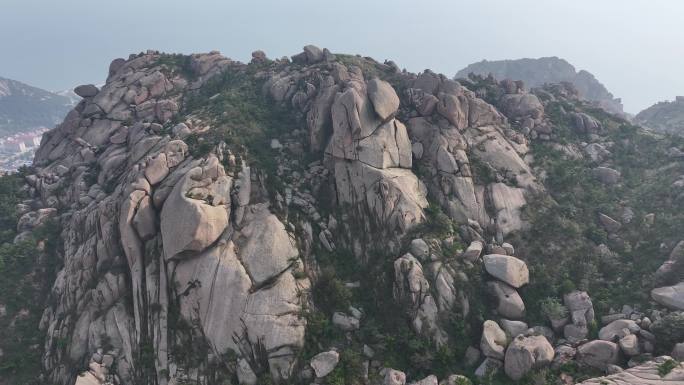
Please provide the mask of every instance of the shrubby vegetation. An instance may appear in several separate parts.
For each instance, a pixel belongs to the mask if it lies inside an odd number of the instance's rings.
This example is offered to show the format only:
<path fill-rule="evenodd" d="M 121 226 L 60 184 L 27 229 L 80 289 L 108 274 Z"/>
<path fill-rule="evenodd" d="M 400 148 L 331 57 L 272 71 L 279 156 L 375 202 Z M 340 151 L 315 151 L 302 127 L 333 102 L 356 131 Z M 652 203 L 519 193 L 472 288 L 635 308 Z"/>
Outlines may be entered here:
<path fill-rule="evenodd" d="M 592 174 L 592 169 L 598 165 L 587 158 L 579 160 L 571 159 L 561 152 L 542 142 L 533 143 L 534 166 L 545 171 L 546 179 L 544 183 L 550 194 L 550 200 L 541 196 L 533 199 L 535 203 L 526 207 L 524 214 L 531 225 L 529 230 L 514 240 L 520 255 L 528 261 L 534 280 L 521 291 L 528 308 L 528 314 L 534 321 L 543 319 L 540 304 L 544 297 L 551 295 L 558 297 L 574 289 L 588 290 L 599 314 L 608 312 L 610 307 L 619 308 L 625 303 L 646 308 L 652 281 L 646 272 L 654 272 L 670 252 L 659 249 L 662 241 L 671 246 L 682 237 L 676 232 L 684 223 L 684 201 L 671 187 L 672 181 L 684 171 L 679 163 L 672 163 L 666 152 L 671 147 L 681 147 L 684 143 L 680 138 L 662 138 L 640 130 L 634 126 L 599 109 L 591 108 L 579 102 L 575 105 L 565 102 L 549 102 L 545 113 L 552 119 L 558 143 L 578 143 L 586 139 L 574 130 L 563 111 L 578 109 L 587 111 L 600 120 L 607 135 L 614 144 L 610 149 L 613 167 L 622 172 L 622 182 L 613 186 L 601 185 Z M 610 236 L 598 223 L 598 213 L 603 213 L 624 222 L 618 237 Z M 629 224 L 620 218 L 626 206 L 635 213 Z M 648 227 L 642 218 L 649 213 L 656 213 L 656 222 Z M 596 247 L 602 243 L 615 253 L 601 254 Z"/>
<path fill-rule="evenodd" d="M 675 312 L 666 315 L 661 319 L 653 323 L 651 330 L 656 337 L 658 347 L 662 349 L 665 352 L 669 353 L 674 345 L 679 342 L 684 341 L 684 313 L 680 312 Z"/>
<path fill-rule="evenodd" d="M 13 243 L 18 216 L 16 212 L 16 205 L 25 197 L 21 190 L 23 183 L 23 173 L 0 176 L 0 277 L 0 306 L 4 306 L 5 314 L 0 313 L 0 348 L 3 353 L 0 363 L 0 384 L 38 384 L 36 376 L 41 372 L 41 361 L 44 341 L 43 334 L 37 330 L 49 289 L 53 281 L 60 247 L 59 236 L 60 231 L 56 221 L 51 221 L 33 232 L 32 236 L 18 243 Z"/>

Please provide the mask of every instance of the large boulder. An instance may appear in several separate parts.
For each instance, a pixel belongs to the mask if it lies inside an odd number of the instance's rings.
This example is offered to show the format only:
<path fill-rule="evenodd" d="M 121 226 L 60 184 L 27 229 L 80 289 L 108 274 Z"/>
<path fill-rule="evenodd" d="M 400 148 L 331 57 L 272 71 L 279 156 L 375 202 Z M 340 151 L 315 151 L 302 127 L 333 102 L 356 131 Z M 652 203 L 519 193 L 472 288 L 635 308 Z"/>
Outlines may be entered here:
<path fill-rule="evenodd" d="M 628 356 L 631 357 L 639 355 L 641 352 L 639 341 L 637 335 L 631 334 L 624 337 L 619 340 L 618 344 L 623 353 Z"/>
<path fill-rule="evenodd" d="M 330 351 L 324 352 L 318 354 L 311 359 L 310 365 L 314 371 L 317 378 L 321 378 L 326 376 L 334 370 L 337 365 L 339 361 L 339 353 L 335 351 Z"/>
<path fill-rule="evenodd" d="M 360 325 L 360 320 L 357 318 L 347 314 L 340 312 L 334 312 L 332 319 L 332 324 L 343 331 L 353 331 L 359 329 Z"/>
<path fill-rule="evenodd" d="M 422 238 L 418 238 L 412 240 L 410 244 L 410 250 L 411 254 L 417 258 L 422 261 L 426 260 L 429 256 L 430 252 L 430 249 L 427 243 Z"/>
<path fill-rule="evenodd" d="M 660 304 L 672 309 L 679 310 L 684 310 L 684 281 L 676 285 L 656 288 L 651 291 L 651 296 L 654 300 Z"/>
<path fill-rule="evenodd" d="M 527 117 L 529 117 L 536 120 L 541 118 L 544 113 L 544 107 L 536 95 L 530 94 L 508 94 L 503 96 L 500 102 L 501 108 L 503 113 L 512 120 L 518 120 Z"/>
<path fill-rule="evenodd" d="M 590 297 L 586 292 L 580 291 L 574 291 L 564 295 L 564 303 L 570 313 L 572 323 L 576 325 L 583 326 L 589 325 L 594 321 L 595 315 L 592 302 Z"/>
<path fill-rule="evenodd" d="M 519 288 L 529 282 L 529 272 L 525 262 L 512 256 L 497 254 L 484 255 L 484 267 L 489 274 L 515 288 Z"/>
<path fill-rule="evenodd" d="M 577 349 L 577 361 L 582 364 L 596 368 L 600 370 L 606 370 L 608 365 L 616 364 L 619 360 L 620 356 L 620 350 L 617 344 L 612 342 L 600 340 L 594 340 L 581 345 Z"/>
<path fill-rule="evenodd" d="M 628 335 L 636 333 L 640 330 L 640 328 L 635 321 L 628 319 L 620 319 L 612 322 L 600 329 L 598 335 L 599 339 L 603 340 L 616 342 L 618 340 Z"/>
<path fill-rule="evenodd" d="M 676 343 L 672 350 L 671 354 L 673 358 L 679 361 L 684 361 L 684 342 L 680 343 Z"/>
<path fill-rule="evenodd" d="M 165 202 L 161 214 L 161 231 L 165 255 L 167 259 L 173 258 L 184 252 L 200 252 L 216 241 L 227 227 L 229 218 L 229 207 L 224 204 L 214 205 L 205 200 L 209 195 L 210 189 L 204 188 L 203 168 L 197 167 L 188 172 L 176 185 Z"/>
<path fill-rule="evenodd" d="M 497 281 L 492 281 L 487 283 L 488 288 L 490 292 L 497 301 L 496 310 L 500 316 L 512 319 L 523 319 L 525 311 L 525 306 L 521 297 L 515 289 L 505 283 Z"/>
<path fill-rule="evenodd" d="M 484 246 L 483 242 L 478 240 L 474 240 L 476 241 L 472 241 L 465 251 L 463 252 L 462 257 L 467 260 L 471 262 L 477 261 L 482 253 Z"/>
<path fill-rule="evenodd" d="M 574 120 L 574 127 L 578 132 L 583 133 L 598 133 L 601 129 L 601 123 L 599 122 L 589 115 L 584 113 L 573 113 L 572 116 Z"/>
<path fill-rule="evenodd" d="M 98 94 L 99 90 L 95 85 L 90 84 L 86 84 L 84 85 L 80 85 L 75 88 L 74 89 L 74 93 L 79 96 L 83 98 L 88 98 L 96 96 Z"/>
<path fill-rule="evenodd" d="M 520 335 L 525 335 L 528 331 L 529 327 L 527 323 L 520 321 L 509 320 L 505 319 L 501 319 L 499 322 L 502 328 L 511 339 L 516 337 Z"/>
<path fill-rule="evenodd" d="M 594 177 L 598 179 L 602 183 L 608 185 L 613 185 L 619 182 L 621 178 L 621 173 L 614 169 L 606 167 L 598 167 L 593 169 L 593 173 Z"/>
<path fill-rule="evenodd" d="M 554 357 L 554 349 L 544 336 L 529 336 L 531 337 L 517 336 L 509 345 L 506 351 L 504 363 L 504 369 L 506 374 L 513 380 L 519 380 L 533 369 L 542 367 L 550 364 Z"/>
<path fill-rule="evenodd" d="M 487 357 L 493 358 L 499 360 L 504 360 L 504 354 L 507 343 L 507 338 L 506 334 L 495 321 L 488 320 L 483 323 L 483 329 L 480 346 L 483 354 Z"/>
<path fill-rule="evenodd" d="M 399 107 L 400 101 L 398 96 L 395 91 L 389 83 L 378 78 L 374 78 L 367 83 L 367 92 L 376 113 L 383 121 L 385 121 L 393 117 L 396 113 Z"/>
<path fill-rule="evenodd" d="M 388 368 L 384 370 L 384 379 L 381 385 L 405 385 L 406 381 L 406 374 L 398 370 Z"/>

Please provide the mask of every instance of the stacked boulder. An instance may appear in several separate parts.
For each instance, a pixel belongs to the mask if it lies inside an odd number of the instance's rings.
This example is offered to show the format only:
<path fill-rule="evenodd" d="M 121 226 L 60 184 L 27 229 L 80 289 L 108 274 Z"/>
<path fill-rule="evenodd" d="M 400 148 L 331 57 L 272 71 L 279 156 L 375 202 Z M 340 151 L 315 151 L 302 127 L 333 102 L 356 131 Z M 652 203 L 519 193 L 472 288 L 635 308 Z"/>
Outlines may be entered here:
<path fill-rule="evenodd" d="M 509 319 L 519 320 L 524 317 L 525 310 L 525 306 L 520 296 L 516 290 L 529 282 L 529 272 L 524 261 L 510 255 L 494 254 L 490 254 L 483 257 L 483 261 L 485 269 L 495 280 L 488 282 L 487 284 L 491 294 L 496 298 L 497 304 L 496 311 L 502 317 Z"/>
<path fill-rule="evenodd" d="M 580 291 L 574 291 L 564 295 L 564 303 L 569 312 L 570 316 L 569 322 L 564 326 L 563 333 L 566 340 L 572 344 L 575 344 L 586 339 L 589 332 L 589 328 L 595 321 L 595 315 L 592 302 L 590 297 L 586 292 Z"/>
<path fill-rule="evenodd" d="M 505 373 L 513 380 L 519 380 L 526 374 L 534 369 L 550 365 L 554 357 L 554 350 L 551 344 L 545 336 L 539 335 L 526 336 L 518 335 L 509 345 L 506 351 L 505 358 Z"/>
<path fill-rule="evenodd" d="M 554 352 L 550 342 L 549 337 L 544 335 L 549 333 L 540 327 L 530 329 L 525 322 L 519 321 L 524 318 L 525 310 L 524 303 L 516 290 L 529 282 L 529 273 L 525 262 L 511 255 L 499 254 L 488 254 L 483 257 L 484 269 L 496 279 L 487 283 L 490 292 L 497 301 L 496 310 L 499 316 L 504 317 L 499 321 L 503 328 L 497 322 L 490 320 L 485 321 L 480 347 L 485 359 L 476 370 L 475 374 L 479 377 L 487 376 L 503 367 L 507 375 L 514 380 L 518 380 L 533 369 L 549 365 L 553 358 Z M 500 246 L 490 245 L 492 251 L 513 254 L 513 247 L 507 243 Z"/>
<path fill-rule="evenodd" d="M 503 362 L 508 341 L 507 335 L 495 321 L 489 320 L 484 322 L 482 336 L 480 345 L 480 349 L 485 358 L 483 362 L 478 367 L 475 372 L 475 376 L 482 378 L 494 374 L 503 366 Z"/>
<path fill-rule="evenodd" d="M 385 80 L 376 77 L 367 79 L 360 67 L 352 65 L 346 66 L 337 61 L 326 51 L 308 45 L 302 53 L 292 58 L 294 62 L 308 65 L 302 69 L 288 68 L 269 74 L 264 87 L 270 97 L 277 103 L 293 107 L 305 117 L 309 148 L 315 153 L 323 153 L 325 165 L 332 173 L 337 204 L 349 205 L 349 219 L 342 224 L 349 231 L 340 231 L 349 236 L 340 240 L 350 245 L 357 258 L 367 258 L 373 246 L 382 238 L 383 249 L 398 253 L 400 244 L 400 236 L 413 226 L 425 220 L 423 209 L 427 207 L 427 189 L 411 170 L 413 160 L 411 142 L 405 125 L 397 117 L 401 101 L 393 86 Z M 392 68 L 378 64 L 388 70 Z M 331 237 L 325 233 L 326 241 Z M 356 222 L 350 227 L 349 222 Z"/>

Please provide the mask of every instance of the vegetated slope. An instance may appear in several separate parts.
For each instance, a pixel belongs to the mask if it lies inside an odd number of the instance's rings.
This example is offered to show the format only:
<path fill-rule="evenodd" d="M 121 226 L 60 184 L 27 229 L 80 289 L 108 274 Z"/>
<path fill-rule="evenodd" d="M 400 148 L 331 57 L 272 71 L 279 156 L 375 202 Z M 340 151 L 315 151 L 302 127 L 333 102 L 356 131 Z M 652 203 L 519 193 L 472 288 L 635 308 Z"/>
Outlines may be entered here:
<path fill-rule="evenodd" d="M 657 132 L 681 135 L 684 133 L 684 97 L 679 96 L 673 101 L 659 102 L 637 114 L 635 120 L 640 124 Z"/>
<path fill-rule="evenodd" d="M 623 111 L 621 100 L 616 98 L 589 72 L 584 70 L 576 71 L 575 67 L 563 59 L 556 57 L 543 57 L 536 59 L 527 58 L 523 59 L 491 61 L 484 60 L 480 62 L 471 64 L 457 73 L 455 78 L 467 78 L 470 73 L 486 76 L 491 74 L 498 79 L 522 80 L 529 87 L 539 87 L 545 84 L 551 84 L 565 82 L 571 82 L 578 91 L 581 97 L 588 100 L 597 102 L 599 106 L 610 112 L 621 115 Z"/>
<path fill-rule="evenodd" d="M 13 80 L 0 78 L 0 136 L 11 134 L 41 127 L 51 128 L 62 121 L 73 105 L 71 99 Z"/>
<path fill-rule="evenodd" d="M 23 171 L 25 200 L 17 213 L 7 212 L 5 246 L 36 245 L 49 218 L 62 228 L 59 241 L 36 266 L 49 273 L 47 262 L 55 263 L 56 276 L 35 281 L 51 284 L 50 295 L 25 310 L 9 306 L 0 319 L 17 338 L 42 339 L 44 344 L 21 351 L 0 343 L 8 362 L 24 362 L 0 369 L 0 376 L 10 382 L 33 375 L 37 383 L 72 384 L 253 384 L 318 382 L 327 384 L 402 383 L 424 379 L 424 383 L 569 383 L 668 353 L 684 338 L 681 297 L 666 288 L 681 281 L 682 249 L 682 139 L 647 132 L 582 100 L 571 84 L 550 85 L 528 92 L 517 83 L 476 76 L 457 82 L 429 71 L 419 74 L 399 71 L 395 63 L 332 53 L 309 45 L 291 60 L 270 60 L 258 50 L 249 65 L 233 61 L 216 52 L 186 56 L 149 52 L 113 61 L 104 87 L 83 86 L 85 97 L 58 127 L 45 136 L 32 170 Z M 664 358 L 643 370 L 669 368 L 661 383 L 681 375 L 682 367 Z M 23 355 L 34 348 L 42 355 L 42 374 L 35 372 L 36 358 Z M 22 270 L 6 282 L 16 287 L 31 270 Z M 12 176 L 14 192 L 20 176 Z"/>

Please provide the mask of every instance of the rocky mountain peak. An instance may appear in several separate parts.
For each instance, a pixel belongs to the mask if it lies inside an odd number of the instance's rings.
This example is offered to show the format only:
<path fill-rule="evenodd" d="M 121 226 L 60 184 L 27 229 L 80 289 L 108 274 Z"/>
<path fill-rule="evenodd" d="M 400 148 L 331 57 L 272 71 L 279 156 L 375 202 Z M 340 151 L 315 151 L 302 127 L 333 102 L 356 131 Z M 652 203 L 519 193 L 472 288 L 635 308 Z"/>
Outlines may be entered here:
<path fill-rule="evenodd" d="M 520 80 L 530 88 L 539 87 L 545 84 L 552 84 L 566 82 L 573 84 L 582 98 L 596 102 L 598 106 L 612 113 L 620 115 L 624 113 L 620 99 L 615 98 L 591 73 L 585 70 L 576 70 L 574 66 L 562 58 L 554 57 L 543 57 L 538 59 L 524 58 L 526 59 L 490 61 L 484 60 L 480 62 L 471 64 L 457 73 L 456 78 L 467 78 L 469 74 L 486 75 L 491 74 L 496 78 L 501 80 L 505 79 Z"/>
<path fill-rule="evenodd" d="M 476 75 L 456 81 L 428 70 L 417 74 L 399 70 L 397 64 L 307 46 L 293 57 L 272 60 L 258 50 L 247 65 L 215 53 L 180 55 L 151 51 L 112 61 L 104 86 L 82 85 L 74 90 L 82 99 L 61 124 L 45 135 L 32 168 L 21 175 L 26 184 L 12 243 L 33 242 L 47 223 L 59 223 L 58 247 L 35 252 L 57 265 L 40 308 L 42 381 L 57 384 L 144 384 L 381 383 L 464 384 L 471 378 L 506 377 L 517 381 L 549 366 L 562 376 L 604 370 L 652 359 L 654 353 L 677 353 L 673 338 L 684 307 L 676 280 L 682 254 L 673 250 L 655 285 L 636 278 L 645 265 L 657 271 L 662 253 L 680 239 L 666 228 L 684 219 L 671 210 L 682 202 L 680 190 L 653 191 L 651 181 L 672 181 L 683 169 L 669 149 L 684 143 L 667 144 L 584 100 L 572 83 L 549 84 L 529 91 L 523 82 Z M 682 374 L 681 364 L 673 364 L 671 376 L 653 384 L 664 384 Z M 654 300 L 670 309 L 647 308 L 650 288 Z M 576 364 L 583 372 L 562 371 Z M 634 307 L 613 308 L 632 300 Z"/>

